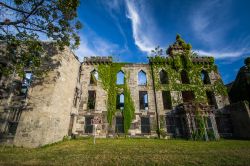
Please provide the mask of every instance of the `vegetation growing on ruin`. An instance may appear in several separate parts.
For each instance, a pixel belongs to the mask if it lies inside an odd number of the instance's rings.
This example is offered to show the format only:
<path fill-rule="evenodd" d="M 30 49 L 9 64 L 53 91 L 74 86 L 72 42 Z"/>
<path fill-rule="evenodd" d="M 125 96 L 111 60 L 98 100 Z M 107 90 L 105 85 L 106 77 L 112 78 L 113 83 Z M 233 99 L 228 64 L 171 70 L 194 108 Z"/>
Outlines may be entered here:
<path fill-rule="evenodd" d="M 98 70 L 100 79 L 103 87 L 107 92 L 108 96 L 107 107 L 107 113 L 108 111 L 107 119 L 110 125 L 112 124 L 112 121 L 115 114 L 117 110 L 116 107 L 117 94 L 121 91 L 123 91 L 124 95 L 124 109 L 122 113 L 123 113 L 124 123 L 124 130 L 127 135 L 128 130 L 130 127 L 132 120 L 133 119 L 135 110 L 134 103 L 131 97 L 130 90 L 128 86 L 127 80 L 129 79 L 129 73 L 125 73 L 125 76 L 124 85 L 116 85 L 117 74 L 121 69 L 124 65 L 123 63 L 113 63 L 111 64 L 102 64 L 98 65 Z"/>
<path fill-rule="evenodd" d="M 124 90 L 124 108 L 123 112 L 124 120 L 124 130 L 127 135 L 127 133 L 130 127 L 132 121 L 135 115 L 134 116 L 135 110 L 134 103 L 131 97 L 130 90 L 128 86 L 127 81 L 129 78 L 129 74 L 126 76 L 128 77 L 127 79 L 125 75 L 125 79 Z"/>
<path fill-rule="evenodd" d="M 176 91 L 180 92 L 189 90 L 194 92 L 196 102 L 207 102 L 206 91 L 214 91 L 216 95 L 226 96 L 227 92 L 226 88 L 221 80 L 217 80 L 212 84 L 204 84 L 200 74 L 203 70 L 209 73 L 213 72 L 217 74 L 217 68 L 214 62 L 214 57 L 205 57 L 207 63 L 193 63 L 191 58 L 196 58 L 198 54 L 191 52 L 191 45 L 189 46 L 185 42 L 178 34 L 175 40 L 177 40 L 174 45 L 178 44 L 185 48 L 183 52 L 179 52 L 167 57 L 155 55 L 156 56 L 149 57 L 150 62 L 153 68 L 153 72 L 156 90 Z M 161 70 L 165 70 L 168 74 L 169 84 L 161 84 L 160 81 L 159 74 Z M 187 72 L 190 84 L 181 84 L 181 78 L 180 73 L 182 70 Z M 176 104 L 181 103 L 181 97 L 172 100 L 172 104 Z"/>
<path fill-rule="evenodd" d="M 206 132 L 204 119 L 203 118 L 200 113 L 200 110 L 196 110 L 195 113 L 195 122 L 197 125 L 197 127 L 196 132 L 195 130 L 192 134 L 192 138 L 195 140 L 205 140 L 205 132 Z"/>

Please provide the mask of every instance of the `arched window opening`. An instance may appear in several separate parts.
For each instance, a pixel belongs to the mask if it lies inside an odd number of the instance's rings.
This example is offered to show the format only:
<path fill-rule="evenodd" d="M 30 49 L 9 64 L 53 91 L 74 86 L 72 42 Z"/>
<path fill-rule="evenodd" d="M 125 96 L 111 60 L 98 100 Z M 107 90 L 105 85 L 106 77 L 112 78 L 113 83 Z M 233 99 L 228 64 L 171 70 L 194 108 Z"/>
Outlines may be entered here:
<path fill-rule="evenodd" d="M 169 82 L 168 76 L 166 71 L 165 70 L 161 70 L 160 73 L 160 80 L 161 84 L 168 84 Z"/>
<path fill-rule="evenodd" d="M 147 83 L 146 73 L 145 72 L 141 70 L 138 74 L 138 84 L 141 85 L 146 85 Z"/>
<path fill-rule="evenodd" d="M 93 70 L 90 74 L 90 84 L 93 85 L 97 85 L 98 76 L 98 72 L 95 70 Z"/>
<path fill-rule="evenodd" d="M 117 97 L 117 102 L 116 100 L 117 104 L 117 109 L 123 110 L 124 108 L 124 94 L 122 93 L 120 94 L 118 94 Z"/>
<path fill-rule="evenodd" d="M 209 76 L 207 71 L 203 70 L 201 72 L 201 78 L 204 84 L 210 84 L 210 81 Z"/>
<path fill-rule="evenodd" d="M 182 84 L 189 84 L 190 82 L 188 77 L 188 73 L 184 70 L 182 70 L 181 73 L 181 78 Z"/>
<path fill-rule="evenodd" d="M 123 71 L 119 71 L 117 74 L 117 79 L 116 84 L 119 85 L 123 85 L 124 83 L 124 72 Z"/>

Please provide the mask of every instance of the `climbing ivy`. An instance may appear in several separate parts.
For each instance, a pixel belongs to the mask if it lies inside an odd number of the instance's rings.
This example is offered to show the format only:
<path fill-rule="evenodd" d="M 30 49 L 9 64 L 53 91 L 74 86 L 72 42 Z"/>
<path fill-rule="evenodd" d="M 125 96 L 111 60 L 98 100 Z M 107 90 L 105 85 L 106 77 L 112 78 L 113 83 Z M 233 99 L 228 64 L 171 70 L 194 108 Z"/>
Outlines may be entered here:
<path fill-rule="evenodd" d="M 124 108 L 123 112 L 124 124 L 124 130 L 127 135 L 128 130 L 130 127 L 132 120 L 133 119 L 135 110 L 134 103 L 131 97 L 130 90 L 127 84 L 127 80 L 129 79 L 129 73 L 125 73 L 125 76 L 124 85 L 116 85 L 116 75 L 121 69 L 124 65 L 124 63 L 113 63 L 111 64 L 102 64 L 98 65 L 98 69 L 99 77 L 101 81 L 103 88 L 107 93 L 108 97 L 107 104 L 107 119 L 109 124 L 111 125 L 112 123 L 113 117 L 118 110 L 116 108 L 116 99 L 117 94 L 121 91 L 123 91 L 124 95 Z"/>
<path fill-rule="evenodd" d="M 171 91 L 187 91 L 189 90 L 194 92 L 196 102 L 207 102 L 206 91 L 214 91 L 216 95 L 226 96 L 227 94 L 226 88 L 221 80 L 217 80 L 212 84 L 203 84 L 201 76 L 202 69 L 209 73 L 213 71 L 213 72 L 217 73 L 217 68 L 214 64 L 214 57 L 206 57 L 209 63 L 205 64 L 194 64 L 192 61 L 193 56 L 189 54 L 181 53 L 183 54 L 177 54 L 173 56 L 165 57 L 160 56 L 150 57 L 149 59 L 152 65 L 155 84 L 156 91 L 162 90 Z M 165 70 L 168 74 L 169 84 L 162 85 L 160 82 L 159 73 L 161 70 Z M 191 84 L 181 84 L 181 80 L 180 73 L 181 70 L 185 70 L 187 73 Z M 174 106 L 175 105 L 181 103 L 181 98 L 177 98 L 172 100 Z"/>
<path fill-rule="evenodd" d="M 128 129 L 129 129 L 133 118 L 134 118 L 134 114 L 135 110 L 134 103 L 131 97 L 130 90 L 127 84 L 127 80 L 126 76 L 127 77 L 129 78 L 129 74 L 125 76 L 124 94 L 124 108 L 123 112 L 124 120 L 124 130 L 127 135 Z"/>
<path fill-rule="evenodd" d="M 192 134 L 192 138 L 195 140 L 205 140 L 206 129 L 204 128 L 206 127 L 205 124 L 204 118 L 202 117 L 199 110 L 196 110 L 195 113 L 195 122 L 197 126 L 196 132 L 195 130 Z"/>

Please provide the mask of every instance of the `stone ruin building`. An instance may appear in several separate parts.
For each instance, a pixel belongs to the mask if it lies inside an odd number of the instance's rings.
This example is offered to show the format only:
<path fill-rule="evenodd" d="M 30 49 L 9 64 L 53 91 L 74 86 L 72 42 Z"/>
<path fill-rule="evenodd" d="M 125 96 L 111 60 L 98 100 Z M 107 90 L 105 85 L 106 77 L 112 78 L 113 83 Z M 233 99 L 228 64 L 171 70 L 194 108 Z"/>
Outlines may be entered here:
<path fill-rule="evenodd" d="M 95 116 L 101 118 L 101 124 L 97 126 L 97 136 L 102 137 L 113 137 L 127 135 L 131 137 L 156 137 L 158 133 L 167 138 L 177 137 L 190 138 L 196 137 L 199 133 L 203 133 L 206 139 L 218 139 L 222 137 L 234 137 L 231 109 L 226 88 L 223 83 L 213 57 L 203 57 L 192 54 L 190 46 L 177 36 L 177 41 L 167 48 L 167 56 L 155 56 L 149 57 L 148 63 L 142 64 L 113 62 L 112 57 L 85 57 L 82 64 L 68 47 L 62 52 L 57 52 L 47 66 L 56 66 L 41 79 L 36 78 L 28 69 L 24 79 L 13 75 L 13 80 L 0 74 L 0 136 L 2 141 L 18 146 L 31 147 L 36 147 L 62 140 L 66 136 L 92 136 L 94 130 L 91 121 Z M 1 65 L 8 65 L 2 56 L 0 60 Z"/>

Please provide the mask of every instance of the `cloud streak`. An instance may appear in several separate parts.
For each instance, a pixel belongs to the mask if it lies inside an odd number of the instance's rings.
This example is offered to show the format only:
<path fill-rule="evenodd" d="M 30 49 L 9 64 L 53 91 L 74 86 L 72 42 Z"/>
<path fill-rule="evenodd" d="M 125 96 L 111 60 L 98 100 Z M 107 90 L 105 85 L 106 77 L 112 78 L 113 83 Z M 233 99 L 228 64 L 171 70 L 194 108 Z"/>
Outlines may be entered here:
<path fill-rule="evenodd" d="M 190 20 L 192 29 L 196 38 L 201 41 L 204 46 L 203 49 L 199 49 L 197 50 L 200 54 L 213 56 L 218 59 L 229 58 L 234 58 L 239 57 L 246 54 L 250 52 L 249 36 L 245 36 L 237 39 L 229 40 L 228 38 L 236 24 L 236 21 L 230 18 L 230 11 L 233 4 L 231 0 L 227 1 L 215 0 L 206 0 L 194 5 L 193 12 L 191 12 L 189 20 Z"/>
<path fill-rule="evenodd" d="M 238 51 L 226 51 L 228 52 L 216 51 L 217 50 L 213 51 L 198 50 L 200 49 L 196 50 L 193 51 L 196 52 L 200 55 L 207 56 L 212 56 L 216 58 L 216 59 L 231 58 L 236 58 L 242 56 L 242 55 L 250 53 L 250 51 L 245 49 L 242 49 Z"/>
<path fill-rule="evenodd" d="M 95 33 L 89 28 L 85 26 L 86 30 L 87 28 L 88 33 L 80 34 L 81 38 L 81 43 L 79 47 L 75 52 L 78 56 L 81 62 L 83 59 L 83 57 L 98 56 L 110 56 L 116 54 L 116 55 L 119 54 L 123 53 L 127 51 L 126 49 L 123 49 L 117 44 L 112 43 L 107 40 L 102 38 Z"/>
<path fill-rule="evenodd" d="M 125 0 L 127 1 L 125 1 L 127 9 L 127 13 L 126 17 L 131 20 L 133 35 L 133 39 L 134 37 L 135 44 L 141 51 L 149 53 L 152 50 L 157 46 L 156 41 L 155 43 L 156 36 L 152 36 L 157 34 L 157 28 L 154 26 L 155 24 L 152 18 L 147 14 L 146 9 L 145 3 L 141 3 L 140 1 Z"/>

